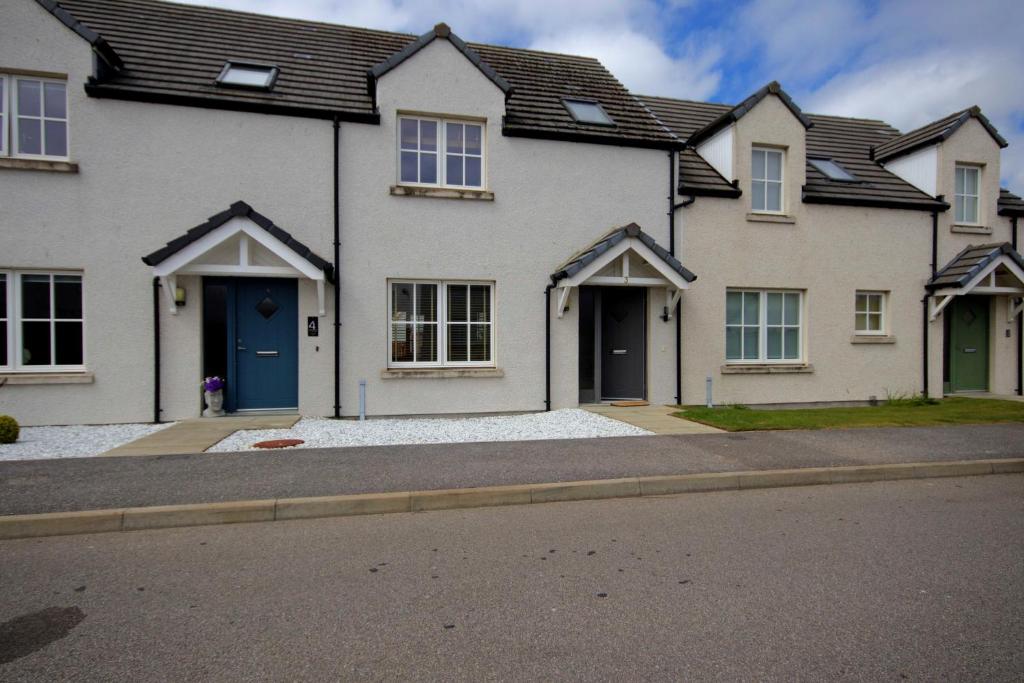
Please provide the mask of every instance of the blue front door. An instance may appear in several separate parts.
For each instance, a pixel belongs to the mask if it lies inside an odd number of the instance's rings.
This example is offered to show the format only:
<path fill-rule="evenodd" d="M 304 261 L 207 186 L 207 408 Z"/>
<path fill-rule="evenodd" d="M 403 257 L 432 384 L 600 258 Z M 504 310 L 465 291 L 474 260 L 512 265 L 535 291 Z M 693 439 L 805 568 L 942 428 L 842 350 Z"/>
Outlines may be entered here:
<path fill-rule="evenodd" d="M 229 356 L 234 355 L 234 371 L 229 378 L 228 389 L 229 407 L 238 410 L 267 409 L 296 409 L 298 404 L 298 321 L 297 282 L 292 279 L 271 279 L 239 278 L 231 281 L 234 289 L 233 306 L 229 296 L 229 308 L 234 307 L 235 326 L 233 339 L 229 338 Z"/>

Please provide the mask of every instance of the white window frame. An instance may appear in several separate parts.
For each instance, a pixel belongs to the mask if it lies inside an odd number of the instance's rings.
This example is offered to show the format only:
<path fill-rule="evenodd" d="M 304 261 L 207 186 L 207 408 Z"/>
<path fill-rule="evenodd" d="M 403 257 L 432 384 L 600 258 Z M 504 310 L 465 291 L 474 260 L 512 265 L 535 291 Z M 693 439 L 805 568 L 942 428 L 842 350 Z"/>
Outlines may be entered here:
<path fill-rule="evenodd" d="M 877 290 L 855 290 L 854 328 L 856 336 L 887 336 L 887 314 L 888 292 Z M 869 318 L 875 316 L 879 318 L 879 330 L 861 329 L 857 327 L 857 317 L 862 314 Z M 880 302 L 878 313 L 871 311 L 869 302 L 872 297 L 877 297 Z M 858 301 L 861 296 L 867 297 L 865 300 L 867 308 L 862 310 L 858 305 Z"/>
<path fill-rule="evenodd" d="M 961 225 L 981 225 L 981 205 L 980 198 L 981 190 L 982 170 L 980 166 L 959 163 L 955 165 L 954 178 L 954 223 Z M 977 192 L 973 194 L 966 193 L 966 173 L 975 173 L 976 177 L 976 184 Z M 975 214 L 972 221 L 966 216 L 965 199 L 969 197 L 975 199 Z M 965 174 L 963 193 L 957 183 L 957 173 L 962 170 Z M 965 209 L 964 219 L 960 221 L 959 214 L 961 207 Z"/>
<path fill-rule="evenodd" d="M 8 126 L 9 140 L 5 154 L 14 158 L 65 161 L 69 160 L 71 147 L 70 124 L 70 115 L 67 83 L 66 79 L 10 74 L 7 78 L 7 86 L 4 93 L 10 92 L 6 117 L 11 121 Z M 23 153 L 18 149 L 19 125 L 20 117 L 17 92 L 17 84 L 20 80 L 40 82 L 41 86 L 40 105 L 40 117 L 24 117 L 40 120 L 40 154 L 33 154 Z M 46 144 L 45 121 L 63 121 L 65 126 L 66 154 L 62 156 L 45 154 Z M 65 118 L 46 117 L 45 112 L 45 83 L 57 83 L 64 86 L 65 102 Z"/>
<path fill-rule="evenodd" d="M 10 92 L 10 85 L 11 79 L 5 74 L 0 74 L 0 87 L 2 87 L 2 92 L 0 92 L 0 156 L 9 156 L 10 142 L 10 108 L 9 103 L 11 99 Z"/>
<path fill-rule="evenodd" d="M 471 367 L 492 368 L 496 366 L 495 359 L 496 339 L 495 308 L 495 282 L 475 280 L 431 280 L 411 278 L 388 278 L 387 283 L 387 367 L 392 368 Z M 422 285 L 433 285 L 437 287 L 437 318 L 436 325 L 438 330 L 437 341 L 437 361 L 422 361 L 400 362 L 392 360 L 394 323 L 392 319 L 393 303 L 393 284 L 404 283 Z M 490 338 L 489 361 L 447 361 L 447 336 L 449 325 L 464 325 L 472 321 L 450 323 L 448 319 L 447 304 L 448 285 L 464 286 L 471 285 L 488 286 L 490 299 L 489 303 L 490 319 L 488 323 L 471 323 L 475 325 L 490 325 Z"/>
<path fill-rule="evenodd" d="M 727 355 L 727 340 L 725 351 L 727 365 L 757 365 L 776 364 L 787 365 L 804 364 L 806 356 L 806 307 L 804 290 L 786 289 L 726 288 L 726 302 L 730 293 L 759 294 L 758 327 L 758 357 L 754 359 L 730 359 Z M 798 300 L 799 322 L 795 325 L 785 323 L 785 306 L 783 298 L 782 320 L 780 324 L 768 325 L 767 320 L 767 298 L 769 294 L 797 294 Z M 782 358 L 770 360 L 767 356 L 768 337 L 767 333 L 769 328 L 782 328 Z M 785 332 L 786 328 L 796 328 L 799 347 L 797 358 L 785 358 Z M 741 318 L 742 325 L 729 324 L 726 310 L 725 329 L 732 327 L 755 327 Z M 743 347 L 742 336 L 741 338 L 741 354 Z M 741 314 L 745 312 L 741 305 Z"/>
<path fill-rule="evenodd" d="M 754 145 L 751 149 L 751 212 L 764 214 L 781 215 L 785 214 L 786 208 L 785 183 L 785 165 L 786 157 L 784 149 L 769 147 L 761 145 Z M 755 170 L 753 166 L 753 154 L 758 151 L 766 153 L 765 161 L 766 167 L 760 170 L 763 176 L 767 176 L 767 154 L 778 154 L 780 158 L 780 177 L 778 181 L 770 180 L 765 177 L 759 178 L 755 175 Z M 753 204 L 753 184 L 758 182 L 765 182 L 765 208 L 756 208 Z M 780 201 L 778 210 L 767 209 L 768 184 L 777 184 L 779 188 L 779 197 Z"/>
<path fill-rule="evenodd" d="M 0 365 L 0 370 L 13 373 L 52 373 L 85 371 L 87 366 L 87 333 L 85 317 L 86 284 L 83 272 L 74 270 L 49 270 L 29 269 L 21 270 L 5 269 L 0 271 L 7 278 L 7 330 L 8 352 L 7 365 Z M 74 365 L 58 365 L 53 363 L 46 365 L 26 364 L 22 363 L 22 324 L 21 279 L 22 275 L 41 275 L 50 277 L 50 353 L 51 361 L 56 360 L 56 345 L 55 322 L 80 322 L 82 326 L 82 364 Z M 81 278 L 82 318 L 56 318 L 54 280 L 54 276 L 75 276 Z"/>
<path fill-rule="evenodd" d="M 477 190 L 481 191 L 486 190 L 488 181 L 486 160 L 487 136 L 486 121 L 472 119 L 444 118 L 412 114 L 399 114 L 397 118 L 396 133 L 396 174 L 398 184 L 404 186 Z M 436 183 L 430 183 L 403 181 L 401 175 L 401 157 L 402 153 L 401 128 L 402 120 L 427 121 L 435 122 L 438 127 L 438 147 L 436 155 Z M 479 155 L 467 154 L 464 145 L 462 153 L 457 155 L 463 157 L 463 180 L 465 180 L 465 157 L 479 158 L 481 165 L 481 182 L 480 186 L 448 183 L 447 174 L 447 125 L 451 124 L 480 126 L 481 132 L 481 149 Z M 417 149 L 418 155 L 423 153 Z"/>

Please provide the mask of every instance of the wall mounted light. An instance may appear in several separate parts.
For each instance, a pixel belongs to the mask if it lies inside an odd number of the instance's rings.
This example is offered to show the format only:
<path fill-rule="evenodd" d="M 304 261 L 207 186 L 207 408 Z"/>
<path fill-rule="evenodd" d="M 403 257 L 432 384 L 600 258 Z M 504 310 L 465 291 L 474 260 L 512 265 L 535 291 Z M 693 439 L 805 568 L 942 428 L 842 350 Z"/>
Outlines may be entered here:
<path fill-rule="evenodd" d="M 175 287 L 175 302 L 176 306 L 181 307 L 186 306 L 186 290 L 181 287 Z"/>

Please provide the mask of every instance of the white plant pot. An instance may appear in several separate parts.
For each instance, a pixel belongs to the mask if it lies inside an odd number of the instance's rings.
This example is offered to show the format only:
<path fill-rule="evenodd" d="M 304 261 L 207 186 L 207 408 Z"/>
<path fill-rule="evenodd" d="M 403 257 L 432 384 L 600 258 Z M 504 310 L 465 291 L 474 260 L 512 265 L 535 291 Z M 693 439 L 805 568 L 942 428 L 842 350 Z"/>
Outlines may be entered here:
<path fill-rule="evenodd" d="M 212 392 L 208 391 L 204 392 L 207 407 L 203 412 L 203 417 L 219 417 L 224 416 L 225 412 L 223 409 L 223 389 Z"/>

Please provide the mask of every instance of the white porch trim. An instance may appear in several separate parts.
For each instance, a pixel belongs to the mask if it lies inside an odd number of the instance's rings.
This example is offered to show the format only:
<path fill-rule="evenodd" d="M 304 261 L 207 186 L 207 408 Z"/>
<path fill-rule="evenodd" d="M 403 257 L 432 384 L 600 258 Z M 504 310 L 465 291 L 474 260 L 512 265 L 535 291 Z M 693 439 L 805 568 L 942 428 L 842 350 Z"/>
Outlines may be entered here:
<path fill-rule="evenodd" d="M 1004 254 L 995 259 L 980 271 L 962 287 L 945 287 L 932 291 L 929 297 L 929 321 L 934 322 L 938 316 L 954 297 L 970 294 L 983 295 L 998 295 L 1024 297 L 1024 272 L 1014 260 Z M 1020 285 L 1016 287 L 996 286 L 995 272 L 1000 266 L 1005 267 L 1017 280 Z M 1011 308 L 1010 321 L 1022 311 L 1022 306 L 1018 305 Z"/>

